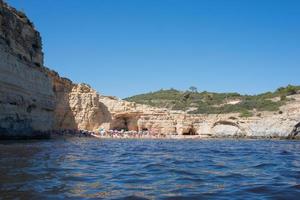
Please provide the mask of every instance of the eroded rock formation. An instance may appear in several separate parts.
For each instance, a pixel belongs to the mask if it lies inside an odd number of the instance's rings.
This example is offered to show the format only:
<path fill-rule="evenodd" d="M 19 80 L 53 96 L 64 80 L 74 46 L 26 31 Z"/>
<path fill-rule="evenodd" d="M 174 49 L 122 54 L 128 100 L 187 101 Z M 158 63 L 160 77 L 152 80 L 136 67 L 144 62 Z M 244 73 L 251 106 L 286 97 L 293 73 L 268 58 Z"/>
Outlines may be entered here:
<path fill-rule="evenodd" d="M 243 118 L 237 113 L 214 115 L 193 115 L 187 114 L 181 111 L 173 111 L 165 109 L 154 108 L 149 106 L 141 105 L 116 99 L 111 97 L 101 97 L 100 100 L 108 109 L 111 114 L 112 123 L 108 123 L 105 128 L 136 130 L 147 130 L 159 134 L 170 136 L 195 136 L 203 138 L 214 137 L 238 137 L 261 138 L 276 138 L 299 137 L 300 107 L 300 95 L 298 94 L 290 97 L 289 98 L 294 100 L 289 101 L 286 105 L 281 107 L 281 112 L 264 112 L 257 116 L 247 118 Z"/>
<path fill-rule="evenodd" d="M 110 122 L 110 114 L 104 104 L 100 102 L 100 95 L 94 90 L 86 84 L 75 84 L 68 79 L 60 77 L 56 72 L 46 69 L 47 73 L 52 80 L 52 86 L 55 97 L 54 124 L 53 129 L 57 130 L 64 129 L 96 130 L 100 127 L 103 123 Z"/>
<path fill-rule="evenodd" d="M 41 38 L 39 34 L 25 15 L 8 6 L 0 0 L 0 138 L 19 138 L 39 136 L 34 134 L 50 130 L 71 129 L 80 129 L 94 131 L 100 128 L 110 129 L 140 131 L 148 131 L 160 135 L 180 137 L 256 137 L 260 138 L 285 137 L 294 138 L 300 136 L 300 95 L 293 95 L 293 100 L 281 108 L 281 113 L 266 112 L 254 117 L 242 118 L 236 113 L 217 115 L 191 115 L 181 111 L 172 111 L 124 101 L 113 97 L 102 96 L 86 84 L 74 84 L 71 80 L 61 77 L 55 72 L 43 66 L 43 58 Z"/>
<path fill-rule="evenodd" d="M 32 24 L 24 14 L 8 6 L 2 1 L 0 1 L 0 138 L 15 137 L 19 138 L 37 136 L 39 135 L 33 135 L 33 132 L 51 130 L 54 120 L 53 116 L 54 104 L 54 95 L 52 90 L 51 79 L 44 73 L 42 68 L 43 64 L 43 55 L 40 35 L 34 28 Z"/>

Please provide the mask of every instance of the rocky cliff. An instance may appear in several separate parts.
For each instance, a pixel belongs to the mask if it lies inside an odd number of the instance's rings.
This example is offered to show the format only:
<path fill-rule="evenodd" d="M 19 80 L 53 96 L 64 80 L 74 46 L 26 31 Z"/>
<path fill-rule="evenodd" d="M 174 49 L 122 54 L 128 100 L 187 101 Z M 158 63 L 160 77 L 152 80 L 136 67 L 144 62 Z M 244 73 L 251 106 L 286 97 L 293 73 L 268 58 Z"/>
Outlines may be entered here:
<path fill-rule="evenodd" d="M 40 35 L 34 28 L 32 24 L 24 14 L 10 7 L 2 1 L 0 1 L 0 138 L 15 137 L 32 137 L 34 132 L 50 130 L 52 128 L 54 120 L 53 114 L 54 106 L 54 94 L 52 88 L 51 79 L 44 73 L 42 68 L 43 64 L 43 60 L 42 45 Z"/>
<path fill-rule="evenodd" d="M 94 90 L 86 84 L 75 84 L 71 81 L 65 78 L 61 78 L 57 73 L 49 70 L 47 70 L 47 74 L 52 78 L 53 91 L 55 95 L 54 125 L 53 128 L 55 130 L 68 129 L 92 130 L 96 130 L 104 123 L 109 121 L 110 114 L 107 110 L 105 106 L 100 102 L 100 95 Z"/>
<path fill-rule="evenodd" d="M 110 129 L 140 131 L 149 131 L 154 134 L 172 137 L 198 137 L 202 138 L 213 137 L 246 137 L 267 138 L 280 137 L 293 138 L 300 135 L 300 94 L 290 96 L 291 101 L 280 108 L 281 113 L 264 112 L 253 117 L 245 118 L 240 117 L 238 113 L 233 113 L 217 115 L 196 115 L 188 114 L 182 111 L 176 111 L 148 106 L 120 100 L 114 97 L 102 96 L 86 84 L 75 84 L 71 80 L 61 77 L 55 72 L 43 66 L 43 58 L 41 38 L 39 34 L 25 15 L 10 7 L 0 0 L 0 138 L 23 138 L 44 136 L 44 131 L 69 129 L 96 131 L 100 128 Z"/>
<path fill-rule="evenodd" d="M 25 14 L 16 10 L 0 0 L 0 103 L 0 138 L 21 138 L 44 137 L 46 131 L 66 129 L 72 129 L 95 130 L 99 128 L 101 124 L 110 122 L 110 114 L 105 106 L 99 101 L 100 95 L 86 84 L 75 84 L 68 79 L 60 77 L 57 73 L 43 66 L 43 58 L 41 37 Z"/>
<path fill-rule="evenodd" d="M 46 131 L 56 129 L 84 129 L 88 130 L 98 128 L 105 118 L 103 115 L 107 116 L 99 100 L 99 95 L 89 87 L 83 84 L 78 85 L 65 78 L 61 78 L 57 73 L 48 69 L 43 66 L 43 58 L 41 37 L 24 13 L 18 11 L 10 7 L 2 1 L 0 1 L 0 101 L 0 138 L 22 138 L 40 136 Z"/>
<path fill-rule="evenodd" d="M 137 104 L 120 100 L 110 97 L 101 97 L 100 101 L 107 106 L 111 114 L 111 122 L 104 128 L 118 129 L 139 130 L 147 130 L 157 134 L 161 134 L 171 137 L 192 137 L 207 138 L 226 137 L 259 138 L 290 138 L 299 137 L 300 129 L 300 95 L 296 94 L 288 97 L 291 100 L 285 105 L 280 108 L 281 112 L 263 112 L 256 116 L 252 117 L 240 117 L 240 113 L 235 113 L 215 115 L 194 115 L 179 111 L 173 111 L 166 109 L 154 108 L 149 106 Z"/>

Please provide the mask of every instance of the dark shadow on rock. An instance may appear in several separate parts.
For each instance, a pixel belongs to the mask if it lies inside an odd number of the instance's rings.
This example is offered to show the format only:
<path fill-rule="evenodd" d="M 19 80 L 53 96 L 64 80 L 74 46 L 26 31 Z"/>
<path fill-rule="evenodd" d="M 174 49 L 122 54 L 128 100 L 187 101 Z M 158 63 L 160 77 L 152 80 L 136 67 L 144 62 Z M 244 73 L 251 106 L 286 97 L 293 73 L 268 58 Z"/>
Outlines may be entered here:
<path fill-rule="evenodd" d="M 57 73 L 49 70 L 47 70 L 47 74 L 49 75 L 52 80 L 53 90 L 55 97 L 54 121 L 54 128 L 52 128 L 56 130 L 65 129 L 77 129 L 77 123 L 76 125 L 75 117 L 72 111 L 70 104 L 69 95 L 72 89 L 73 85 L 71 81 L 61 78 Z"/>
<path fill-rule="evenodd" d="M 291 133 L 289 134 L 288 139 L 295 139 L 295 138 L 300 136 L 300 122 L 296 124 L 293 129 Z"/>
<path fill-rule="evenodd" d="M 112 116 L 108 108 L 104 103 L 100 102 L 99 103 L 99 107 L 101 114 L 100 124 L 101 123 L 110 123 L 112 120 Z"/>

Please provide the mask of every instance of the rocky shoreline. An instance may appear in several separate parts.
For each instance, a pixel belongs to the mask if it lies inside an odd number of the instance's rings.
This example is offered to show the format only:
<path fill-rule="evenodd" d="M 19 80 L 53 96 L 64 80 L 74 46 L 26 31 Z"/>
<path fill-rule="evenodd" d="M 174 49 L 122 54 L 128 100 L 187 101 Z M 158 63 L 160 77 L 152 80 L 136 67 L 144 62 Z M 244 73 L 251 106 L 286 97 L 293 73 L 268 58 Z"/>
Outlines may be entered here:
<path fill-rule="evenodd" d="M 260 140 L 264 139 L 273 140 L 300 140 L 300 135 L 291 135 L 286 137 L 274 136 L 270 136 L 268 137 L 264 136 L 260 137 L 254 136 L 226 136 L 228 137 L 220 136 L 211 136 L 189 135 L 183 135 L 161 134 L 154 134 L 149 132 L 123 131 L 110 131 L 103 133 L 96 132 L 84 130 L 54 130 L 42 132 L 41 131 L 33 132 L 29 137 L 26 135 L 8 135 L 0 134 L 0 140 L 22 140 L 49 139 L 70 138 L 77 137 L 82 138 L 86 138 L 109 139 L 170 139 L 174 140 L 187 139 L 203 140 L 218 139 L 226 139 L 249 140 Z"/>
<path fill-rule="evenodd" d="M 0 56 L 0 139 L 24 139 L 47 138 L 51 135 L 67 135 L 109 138 L 217 138 L 287 138 L 291 139 L 299 137 L 300 133 L 300 93 L 288 97 L 288 103 L 280 108 L 280 112 L 260 112 L 251 117 L 240 117 L 238 113 L 204 115 L 189 114 L 183 111 L 177 111 L 153 107 L 129 102 L 110 96 L 103 96 L 86 84 L 77 84 L 66 78 L 60 77 L 58 73 L 44 66 L 44 59 L 42 49 L 42 41 L 39 33 L 25 14 L 11 7 L 1 0 L 0 1 Z M 98 135 L 99 129 L 112 130 L 129 130 L 128 134 L 120 134 L 112 135 L 109 132 L 105 135 Z M 134 133 L 146 132 L 152 134 L 129 134 Z"/>
<path fill-rule="evenodd" d="M 226 139 L 249 140 L 260 140 L 264 139 L 271 140 L 300 140 L 300 135 L 295 136 L 291 137 L 272 137 L 274 136 L 266 137 L 257 137 L 253 136 L 245 137 L 236 136 L 220 137 L 204 137 L 197 135 L 191 135 L 187 136 L 181 135 L 159 134 L 153 134 L 146 132 L 141 132 L 127 131 L 123 132 L 121 131 L 117 131 L 102 133 L 83 130 L 62 130 L 58 131 L 50 131 L 45 134 L 41 134 L 44 136 L 46 135 L 48 137 L 40 137 L 43 139 L 49 139 L 65 137 L 85 137 L 101 139 L 175 139 L 173 140 L 188 139 L 206 140 L 215 139 Z"/>

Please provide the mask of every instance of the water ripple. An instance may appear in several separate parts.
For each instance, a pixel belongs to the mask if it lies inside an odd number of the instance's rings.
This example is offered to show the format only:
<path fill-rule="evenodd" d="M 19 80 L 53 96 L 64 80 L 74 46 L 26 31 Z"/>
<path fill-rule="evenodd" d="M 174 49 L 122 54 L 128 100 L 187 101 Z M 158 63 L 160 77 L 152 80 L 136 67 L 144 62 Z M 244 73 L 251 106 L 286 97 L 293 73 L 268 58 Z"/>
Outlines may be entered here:
<path fill-rule="evenodd" d="M 86 138 L 72 138 L 74 139 L 15 142 L 0 142 L 0 199 L 89 199 L 297 199 L 300 194 L 300 141 L 266 141 L 244 140 L 216 140 L 200 141 L 184 140 L 180 141 L 174 140 L 101 140 Z"/>

